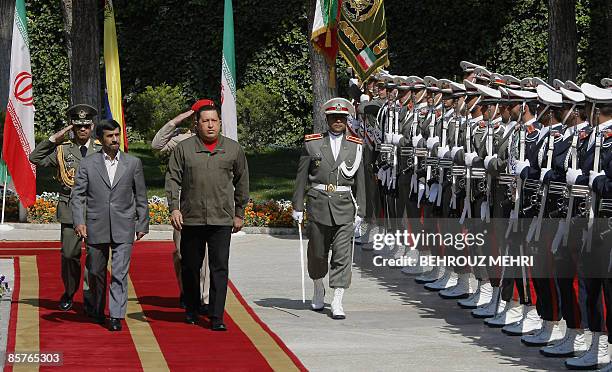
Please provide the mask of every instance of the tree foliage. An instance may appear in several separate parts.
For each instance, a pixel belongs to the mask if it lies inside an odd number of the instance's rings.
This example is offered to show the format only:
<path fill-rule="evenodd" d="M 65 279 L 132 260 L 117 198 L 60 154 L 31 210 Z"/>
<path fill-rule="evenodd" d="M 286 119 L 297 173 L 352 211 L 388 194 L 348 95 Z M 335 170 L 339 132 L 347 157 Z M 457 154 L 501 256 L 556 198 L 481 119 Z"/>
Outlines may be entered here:
<path fill-rule="evenodd" d="M 70 92 L 69 73 L 67 54 L 65 47 L 65 37 L 63 31 L 63 21 L 60 10 L 59 1 L 41 0 L 28 0 L 26 4 L 28 23 L 28 33 L 30 41 L 30 49 L 32 68 L 36 131 L 41 132 L 50 132 L 58 129 L 65 124 L 66 118 L 65 112 L 68 106 Z"/>
<path fill-rule="evenodd" d="M 164 83 L 156 87 L 147 86 L 143 92 L 134 94 L 128 98 L 127 102 L 126 121 L 147 140 L 152 140 L 156 132 L 166 123 L 180 113 L 187 110 L 186 99 L 181 86 L 170 86 Z"/>
<path fill-rule="evenodd" d="M 445 1 L 385 1 L 390 52 L 390 72 L 407 75 L 427 75 L 459 79 L 461 72 L 457 62 L 464 60 L 485 64 L 492 70 L 521 77 L 535 75 L 547 78 L 547 0 L 485 0 Z M 223 2 L 200 0 L 150 0 L 142 2 L 114 0 L 118 33 L 123 94 L 127 97 L 134 97 L 147 91 L 147 87 L 180 87 L 184 101 L 204 97 L 219 98 L 223 16 Z M 308 58 L 307 1 L 300 0 L 234 1 L 235 38 L 238 85 L 242 97 L 250 97 L 244 102 L 238 102 L 240 111 L 260 112 L 254 105 L 280 97 L 275 113 L 267 112 L 276 125 L 271 129 L 275 136 L 268 136 L 270 143 L 290 145 L 299 142 L 304 132 L 310 132 L 312 124 L 312 92 Z M 69 77 L 61 14 L 58 0 L 27 0 L 33 66 L 37 130 L 47 132 L 57 128 L 68 104 Z M 607 56 L 612 49 L 603 35 L 606 25 L 604 9 L 608 0 L 576 0 L 578 37 L 578 81 L 598 82 L 603 77 L 610 74 Z M 340 94 L 348 76 L 339 67 Z M 128 125 L 141 127 L 134 115 L 128 114 Z M 135 112 L 129 107 L 136 100 L 128 100 L 126 112 Z"/>

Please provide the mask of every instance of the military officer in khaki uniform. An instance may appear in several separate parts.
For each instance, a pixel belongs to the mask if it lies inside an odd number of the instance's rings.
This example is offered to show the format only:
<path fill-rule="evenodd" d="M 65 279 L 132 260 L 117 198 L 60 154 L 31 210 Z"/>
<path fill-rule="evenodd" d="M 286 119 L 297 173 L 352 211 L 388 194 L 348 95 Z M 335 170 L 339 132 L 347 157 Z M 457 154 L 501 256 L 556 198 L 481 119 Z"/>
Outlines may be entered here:
<path fill-rule="evenodd" d="M 352 241 L 355 225 L 358 226 L 365 213 L 365 183 L 362 156 L 362 139 L 345 134 L 348 116 L 354 116 L 354 108 L 348 100 L 341 98 L 333 98 L 325 103 L 323 107 L 327 118 L 329 130 L 325 133 L 307 135 L 299 162 L 295 190 L 292 201 L 294 211 L 293 218 L 301 224 L 303 218 L 304 200 L 308 195 L 306 209 L 309 215 L 308 271 L 310 276 L 314 281 L 314 294 L 311 306 L 313 310 L 320 311 L 324 306 L 324 290 L 323 279 L 329 270 L 329 286 L 334 289 L 334 298 L 331 305 L 333 319 L 344 319 L 345 315 L 342 305 L 343 292 L 351 283 Z M 331 249 L 331 261 L 328 265 L 328 254 Z"/>
<path fill-rule="evenodd" d="M 69 204 L 70 196 L 74 181 L 81 159 L 100 150 L 101 146 L 99 142 L 90 137 L 94 126 L 94 118 L 97 114 L 97 110 L 91 106 L 84 104 L 77 104 L 68 109 L 67 114 L 70 122 L 68 126 L 38 144 L 30 155 L 29 160 L 34 164 L 41 167 L 53 167 L 57 169 L 57 180 L 61 186 L 57 208 L 57 217 L 61 225 L 61 239 L 62 243 L 61 254 L 61 272 L 65 290 L 60 300 L 59 308 L 64 311 L 71 310 L 73 303 L 73 297 L 80 285 L 81 269 L 81 241 L 74 232 L 72 214 Z M 85 311 L 89 310 L 89 290 L 85 274 L 84 293 Z M 65 141 L 65 135 L 71 131 L 71 139 Z"/>

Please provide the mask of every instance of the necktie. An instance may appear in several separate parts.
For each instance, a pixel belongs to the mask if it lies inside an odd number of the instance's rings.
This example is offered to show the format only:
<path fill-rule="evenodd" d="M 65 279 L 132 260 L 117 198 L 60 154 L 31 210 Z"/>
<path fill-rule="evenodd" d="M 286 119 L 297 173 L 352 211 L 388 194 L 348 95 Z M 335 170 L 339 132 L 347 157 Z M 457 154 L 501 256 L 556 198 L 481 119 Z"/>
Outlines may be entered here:
<path fill-rule="evenodd" d="M 87 147 L 84 145 L 83 144 L 80 148 L 80 151 L 82 155 L 82 157 L 85 157 L 87 152 Z"/>

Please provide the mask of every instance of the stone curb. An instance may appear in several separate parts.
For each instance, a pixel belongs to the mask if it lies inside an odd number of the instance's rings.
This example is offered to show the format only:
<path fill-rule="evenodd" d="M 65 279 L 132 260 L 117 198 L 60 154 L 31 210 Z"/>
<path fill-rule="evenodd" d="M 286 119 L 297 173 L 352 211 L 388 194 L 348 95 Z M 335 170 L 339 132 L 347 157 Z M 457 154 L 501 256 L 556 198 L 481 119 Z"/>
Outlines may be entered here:
<path fill-rule="evenodd" d="M 298 228 L 276 227 L 252 227 L 248 226 L 241 229 L 247 234 L 254 234 L 277 235 L 287 236 L 298 235 Z M 47 231 L 52 230 L 60 230 L 60 224 L 56 223 L 43 224 L 23 223 L 10 223 L 8 224 L 18 230 L 43 230 Z M 150 225 L 150 231 L 172 231 L 173 229 L 171 225 Z"/>

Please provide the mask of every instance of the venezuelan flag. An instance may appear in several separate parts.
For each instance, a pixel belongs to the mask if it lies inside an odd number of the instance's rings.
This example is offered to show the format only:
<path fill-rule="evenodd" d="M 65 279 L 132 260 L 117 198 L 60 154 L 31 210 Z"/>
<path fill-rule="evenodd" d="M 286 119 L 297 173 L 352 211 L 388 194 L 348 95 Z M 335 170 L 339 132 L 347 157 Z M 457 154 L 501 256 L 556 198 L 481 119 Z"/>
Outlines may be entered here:
<path fill-rule="evenodd" d="M 115 21 L 112 0 L 105 0 L 104 15 L 104 60 L 106 80 L 105 98 L 106 118 L 115 120 L 120 124 L 122 133 L 121 150 L 127 152 L 128 148 L 127 133 L 125 124 L 122 100 L 120 70 L 117 39 Z"/>

